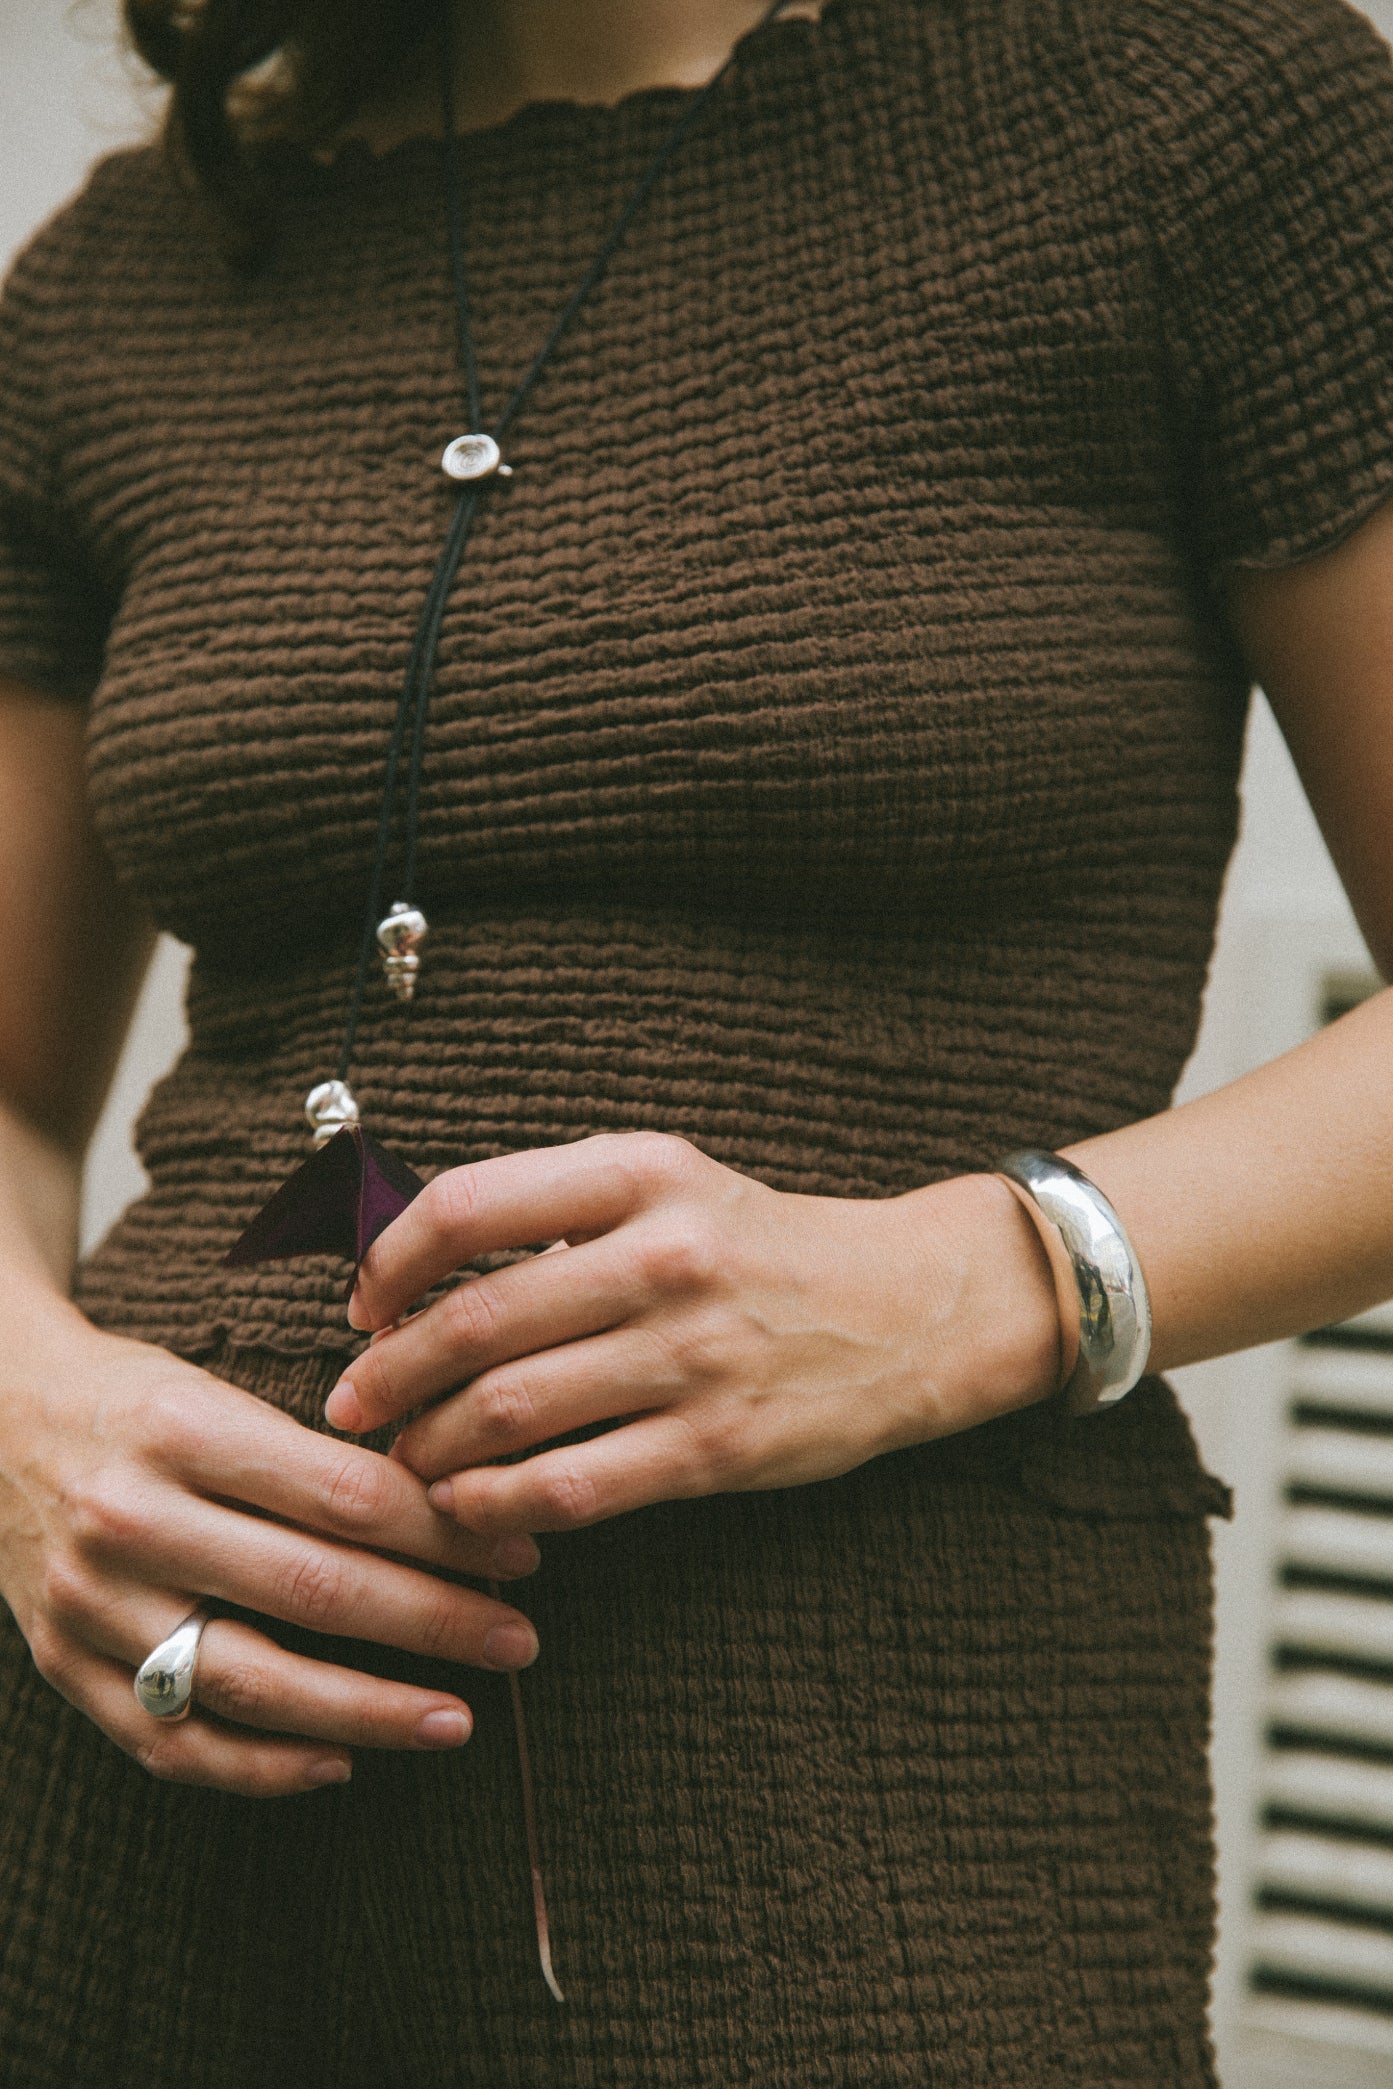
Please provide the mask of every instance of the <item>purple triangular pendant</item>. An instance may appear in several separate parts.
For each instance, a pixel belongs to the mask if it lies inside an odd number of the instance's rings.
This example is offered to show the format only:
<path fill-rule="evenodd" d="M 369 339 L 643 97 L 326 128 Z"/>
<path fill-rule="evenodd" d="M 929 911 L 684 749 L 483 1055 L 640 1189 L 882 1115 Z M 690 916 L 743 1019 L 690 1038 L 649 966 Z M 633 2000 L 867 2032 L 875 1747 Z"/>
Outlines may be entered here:
<path fill-rule="evenodd" d="M 354 1123 L 341 1130 L 290 1176 L 259 1211 L 225 1257 L 223 1267 L 247 1267 L 271 1260 L 310 1254 L 338 1255 L 352 1261 L 354 1275 L 372 1243 L 426 1186 L 412 1168 Z"/>

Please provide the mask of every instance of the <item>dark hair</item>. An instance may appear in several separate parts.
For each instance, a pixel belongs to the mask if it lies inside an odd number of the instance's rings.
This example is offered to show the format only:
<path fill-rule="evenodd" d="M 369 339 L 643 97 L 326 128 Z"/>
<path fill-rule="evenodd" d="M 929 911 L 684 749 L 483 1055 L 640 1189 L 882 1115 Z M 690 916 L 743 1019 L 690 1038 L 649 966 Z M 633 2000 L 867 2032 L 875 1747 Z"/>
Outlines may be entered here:
<path fill-rule="evenodd" d="M 370 98 L 402 76 L 443 17 L 448 0 L 123 0 L 127 31 L 138 53 L 173 89 L 163 132 L 166 150 L 209 205 L 220 239 L 231 255 L 249 262 L 263 249 L 273 223 L 276 150 L 325 142 Z"/>

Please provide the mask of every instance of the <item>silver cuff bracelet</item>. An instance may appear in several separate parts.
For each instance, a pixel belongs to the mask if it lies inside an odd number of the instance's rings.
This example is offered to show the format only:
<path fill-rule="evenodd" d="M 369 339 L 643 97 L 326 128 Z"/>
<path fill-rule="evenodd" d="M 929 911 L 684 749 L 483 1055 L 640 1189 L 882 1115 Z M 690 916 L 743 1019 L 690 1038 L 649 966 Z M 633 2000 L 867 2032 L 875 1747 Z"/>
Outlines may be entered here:
<path fill-rule="evenodd" d="M 1079 1357 L 1057 1396 L 1072 1416 L 1084 1416 L 1116 1403 L 1136 1385 L 1146 1369 L 1151 1339 L 1150 1305 L 1143 1270 L 1118 1215 L 1106 1197 L 1079 1169 L 1053 1153 L 1026 1149 L 1009 1155 L 993 1170 L 1017 1196 L 1036 1226 L 1054 1274 L 1063 1328 L 1078 1314 Z"/>

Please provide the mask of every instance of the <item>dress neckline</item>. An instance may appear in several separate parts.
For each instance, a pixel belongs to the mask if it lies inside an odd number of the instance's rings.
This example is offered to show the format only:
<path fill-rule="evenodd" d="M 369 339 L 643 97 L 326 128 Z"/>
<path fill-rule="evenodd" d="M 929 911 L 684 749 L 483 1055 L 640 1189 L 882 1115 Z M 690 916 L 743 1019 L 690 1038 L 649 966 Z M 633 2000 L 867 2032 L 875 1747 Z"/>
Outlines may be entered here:
<path fill-rule="evenodd" d="M 633 89 L 612 102 L 591 102 L 569 97 L 541 97 L 525 102 L 500 120 L 460 133 L 460 152 L 470 156 L 504 148 L 518 136 L 532 140 L 538 132 L 567 131 L 595 133 L 626 126 L 637 118 L 676 112 L 701 86 L 654 84 Z M 816 16 L 793 14 L 757 22 L 731 45 L 730 80 L 747 79 L 760 67 L 810 55 L 835 21 L 847 17 L 859 0 L 824 0 Z M 444 140 L 436 133 L 417 133 L 378 151 L 362 136 L 343 139 L 328 157 L 295 147 L 295 156 L 324 179 L 390 172 L 438 155 Z"/>

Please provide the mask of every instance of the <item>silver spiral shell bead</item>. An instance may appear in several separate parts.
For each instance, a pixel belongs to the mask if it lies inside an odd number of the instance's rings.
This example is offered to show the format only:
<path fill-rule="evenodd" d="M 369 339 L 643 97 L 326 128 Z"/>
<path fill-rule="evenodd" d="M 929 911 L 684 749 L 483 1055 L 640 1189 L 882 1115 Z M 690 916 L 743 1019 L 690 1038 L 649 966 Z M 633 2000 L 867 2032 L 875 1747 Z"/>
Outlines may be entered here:
<path fill-rule="evenodd" d="M 402 1002 L 413 1000 L 420 966 L 419 950 L 428 932 L 428 922 L 421 911 L 405 902 L 396 902 L 377 927 L 376 937 L 389 990 Z"/>
<path fill-rule="evenodd" d="M 463 485 L 495 475 L 506 477 L 511 476 L 511 468 L 502 462 L 500 449 L 495 439 L 487 433 L 476 431 L 454 438 L 446 447 L 441 458 L 441 468 L 447 478 Z"/>
<path fill-rule="evenodd" d="M 340 1079 L 331 1079 L 316 1085 L 305 1099 L 305 1114 L 313 1132 L 313 1142 L 316 1149 L 322 1147 L 342 1129 L 359 1122 L 359 1108 L 347 1084 Z"/>

